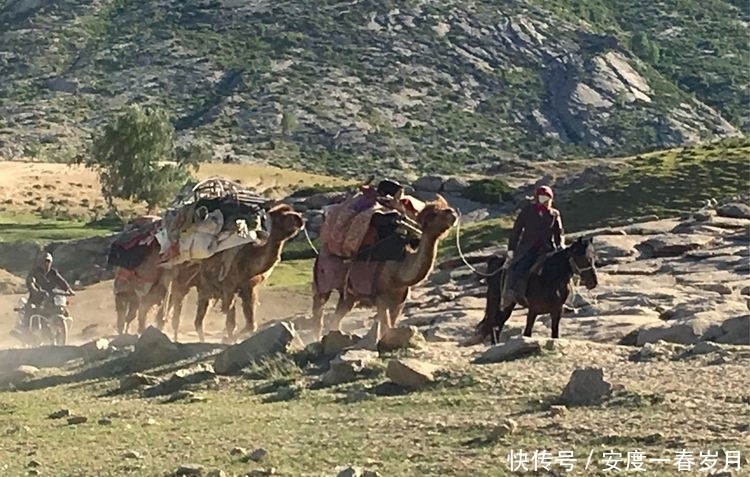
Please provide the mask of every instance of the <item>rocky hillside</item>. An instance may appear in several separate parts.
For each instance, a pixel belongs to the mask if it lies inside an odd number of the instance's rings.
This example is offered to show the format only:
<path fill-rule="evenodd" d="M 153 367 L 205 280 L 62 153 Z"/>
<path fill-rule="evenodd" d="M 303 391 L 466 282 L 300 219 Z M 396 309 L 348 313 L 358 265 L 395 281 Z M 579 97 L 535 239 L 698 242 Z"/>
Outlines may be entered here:
<path fill-rule="evenodd" d="M 574 155 L 617 155 L 747 132 L 748 87 L 742 64 L 747 55 L 748 9 L 727 1 L 662 0 L 647 5 L 631 0 L 546 1 L 496 2 L 481 1 L 401 2 L 318 2 L 316 8 L 295 0 L 281 2 L 220 0 L 127 2 L 120 0 L 84 1 L 4 0 L 0 6 L 0 156 L 43 155 L 64 160 L 80 152 L 81 140 L 115 108 L 134 101 L 168 107 L 182 136 L 207 136 L 216 146 L 216 155 L 345 174 L 389 170 L 444 172 L 482 170 L 508 158 L 556 158 Z"/>

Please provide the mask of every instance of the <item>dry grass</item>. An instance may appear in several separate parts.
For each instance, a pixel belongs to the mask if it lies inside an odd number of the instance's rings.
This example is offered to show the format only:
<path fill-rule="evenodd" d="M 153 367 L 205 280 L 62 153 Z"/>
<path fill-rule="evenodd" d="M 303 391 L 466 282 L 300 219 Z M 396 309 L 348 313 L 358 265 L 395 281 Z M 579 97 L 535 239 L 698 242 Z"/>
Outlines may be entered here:
<path fill-rule="evenodd" d="M 104 214 L 106 209 L 96 174 L 92 171 L 79 166 L 51 163 L 7 161 L 0 163 L 0 216 L 12 217 L 33 215 L 44 218 L 68 221 L 86 220 Z M 216 176 L 237 180 L 260 193 L 272 198 L 281 198 L 301 187 L 309 187 L 315 184 L 323 186 L 347 185 L 352 182 L 343 179 L 282 169 L 270 166 L 204 163 L 196 175 L 200 179 Z M 124 209 L 133 208 L 132 204 L 118 202 Z M 136 211 L 141 212 L 143 207 L 137 207 Z"/>
<path fill-rule="evenodd" d="M 510 450 L 562 452 L 573 451 L 578 460 L 570 476 L 604 476 L 604 452 L 622 452 L 621 470 L 628 452 L 643 451 L 649 476 L 697 475 L 701 452 L 719 452 L 717 471 L 723 469 L 723 451 L 739 451 L 748 456 L 746 379 L 750 356 L 737 348 L 726 353 L 728 364 L 713 365 L 716 356 L 708 355 L 677 360 L 634 363 L 627 361 L 632 348 L 563 341 L 559 349 L 548 354 L 505 363 L 486 365 L 469 365 L 467 351 L 445 344 L 410 353 L 422 359 L 441 364 L 444 368 L 433 388 L 404 394 L 374 392 L 374 388 L 387 380 L 382 376 L 324 389 L 309 388 L 315 377 L 287 365 L 266 367 L 269 372 L 243 378 L 220 378 L 192 389 L 206 401 L 162 404 L 163 398 L 143 399 L 134 394 L 116 397 L 100 397 L 118 384 L 113 378 L 70 384 L 27 392 L 4 393 L 2 399 L 0 458 L 6 476 L 25 476 L 31 459 L 40 463 L 41 475 L 70 476 L 160 476 L 190 462 L 238 476 L 255 469 L 276 468 L 276 475 L 300 477 L 336 476 L 336 467 L 354 463 L 389 476 L 491 477 L 517 475 L 549 475 L 510 471 L 507 457 Z M 602 366 L 612 384 L 624 386 L 603 406 L 571 408 L 561 416 L 551 417 L 547 406 L 559 396 L 572 370 L 581 365 Z M 684 449 L 695 454 L 694 472 L 678 472 L 673 460 L 664 464 L 649 462 L 648 458 L 671 457 Z M 229 454 L 234 447 L 267 449 L 268 457 L 261 463 L 244 463 Z M 89 422 L 74 427 L 45 417 L 62 407 L 89 417 Z M 513 419 L 519 427 L 511 436 L 488 439 L 494 428 L 506 419 Z M 127 451 L 137 451 L 143 459 L 124 458 Z M 110 425 L 96 424 L 102 416 L 111 419 Z M 583 469 L 590 452 L 594 454 L 589 469 Z"/>

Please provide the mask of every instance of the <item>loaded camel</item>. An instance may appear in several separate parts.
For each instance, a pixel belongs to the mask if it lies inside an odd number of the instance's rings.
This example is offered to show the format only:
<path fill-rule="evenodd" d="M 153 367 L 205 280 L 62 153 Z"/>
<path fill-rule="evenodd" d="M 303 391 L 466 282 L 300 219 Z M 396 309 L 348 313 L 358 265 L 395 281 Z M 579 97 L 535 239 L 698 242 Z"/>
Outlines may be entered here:
<path fill-rule="evenodd" d="M 271 208 L 268 213 L 271 223 L 270 235 L 263 243 L 251 244 L 223 251 L 197 264 L 188 264 L 180 266 L 171 285 L 172 290 L 169 299 L 169 307 L 175 342 L 178 337 L 181 311 L 184 298 L 192 287 L 197 287 L 198 296 L 195 320 L 195 328 L 201 342 L 205 341 L 203 322 L 211 300 L 221 300 L 223 312 L 226 316 L 226 341 L 234 341 L 235 337 L 236 316 L 235 299 L 238 293 L 242 299 L 242 308 L 246 323 L 240 334 L 252 333 L 256 330 L 255 313 L 258 295 L 257 287 L 270 276 L 274 268 L 280 261 L 284 244 L 298 233 L 304 226 L 303 216 L 286 204 L 278 204 Z"/>
<path fill-rule="evenodd" d="M 153 307 L 161 305 L 166 289 L 163 279 L 163 270 L 159 265 L 160 261 L 159 252 L 161 246 L 155 241 L 150 244 L 144 261 L 132 270 L 121 267 L 115 267 L 115 276 L 113 288 L 117 318 L 116 326 L 118 334 L 127 333 L 131 322 L 138 316 L 138 334 L 145 330 L 148 313 Z M 125 231 L 137 229 L 146 229 L 152 226 L 161 219 L 156 216 L 142 216 L 134 219 L 127 224 Z M 157 323 L 164 324 L 164 316 L 162 306 L 157 316 Z"/>
<path fill-rule="evenodd" d="M 357 270 L 358 267 L 367 267 L 361 262 L 345 263 L 341 258 L 328 254 L 323 249 L 315 262 L 313 277 L 313 296 L 312 325 L 317 337 L 320 338 L 324 327 L 323 308 L 333 290 L 339 291 L 339 299 L 329 329 L 340 329 L 342 319 L 357 303 L 376 307 L 380 325 L 379 340 L 385 329 L 394 327 L 397 319 L 402 311 L 410 289 L 425 279 L 434 267 L 439 243 L 458 220 L 456 212 L 439 193 L 436 200 L 425 204 L 424 208 L 415 217 L 422 231 L 417 249 L 408 248 L 404 259 L 381 262 L 379 266 Z M 367 273 L 372 273 L 372 294 L 364 294 L 352 287 L 352 279 Z M 322 282 L 321 274 L 326 274 L 335 278 Z"/>

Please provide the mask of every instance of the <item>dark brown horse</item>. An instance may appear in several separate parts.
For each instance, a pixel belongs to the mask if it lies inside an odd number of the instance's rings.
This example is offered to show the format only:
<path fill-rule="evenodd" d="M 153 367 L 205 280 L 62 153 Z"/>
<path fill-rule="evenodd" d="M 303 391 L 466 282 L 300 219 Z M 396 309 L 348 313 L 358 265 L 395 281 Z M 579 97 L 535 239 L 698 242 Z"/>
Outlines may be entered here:
<path fill-rule="evenodd" d="M 551 334 L 553 339 L 559 337 L 559 325 L 564 305 L 571 291 L 571 280 L 574 275 L 579 275 L 586 288 L 590 290 L 598 285 L 595 267 L 596 254 L 593 245 L 593 238 L 585 238 L 581 237 L 564 249 L 553 253 L 544 259 L 539 272 L 534 273 L 529 277 L 526 293 L 528 308 L 526 325 L 523 335 L 528 337 L 532 336 L 532 329 L 536 319 L 539 315 L 547 313 L 551 314 Z M 490 336 L 493 344 L 497 344 L 504 325 L 509 318 L 516 304 L 515 302 L 509 303 L 503 310 L 500 305 L 501 289 L 505 273 L 502 269 L 505 258 L 492 255 L 488 260 L 487 271 L 490 275 L 487 279 L 486 305 L 484 318 L 477 326 L 477 331 L 484 338 Z"/>

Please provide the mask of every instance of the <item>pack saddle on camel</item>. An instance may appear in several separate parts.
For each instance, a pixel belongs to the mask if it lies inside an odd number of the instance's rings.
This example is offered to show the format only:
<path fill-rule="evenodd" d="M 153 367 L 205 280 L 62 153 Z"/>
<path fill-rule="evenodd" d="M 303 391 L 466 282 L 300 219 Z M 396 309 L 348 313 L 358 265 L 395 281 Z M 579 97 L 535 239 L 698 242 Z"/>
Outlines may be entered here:
<path fill-rule="evenodd" d="M 323 307 L 335 289 L 338 293 L 338 302 L 328 329 L 340 329 L 342 318 L 356 305 L 377 308 L 378 340 L 386 329 L 394 327 L 408 297 L 410 288 L 425 279 L 434 267 L 439 243 L 456 223 L 458 214 L 439 193 L 434 201 L 426 203 L 404 195 L 403 188 L 394 182 L 385 180 L 375 188 L 366 184 L 355 194 L 327 207 L 320 235 L 321 249 L 313 268 L 313 288 L 312 326 L 317 338 L 321 337 L 324 327 Z"/>
<path fill-rule="evenodd" d="M 205 340 L 203 322 L 211 301 L 221 299 L 222 311 L 226 316 L 226 343 L 235 341 L 236 312 L 235 299 L 238 294 L 242 299 L 242 308 L 246 326 L 240 331 L 239 335 L 252 334 L 256 329 L 255 311 L 258 303 L 258 288 L 271 274 L 274 268 L 281 260 L 281 254 L 285 243 L 299 233 L 304 226 L 303 216 L 286 204 L 277 204 L 269 208 L 268 213 L 271 225 L 268 238 L 259 243 L 252 243 L 224 251 L 196 264 L 182 265 L 172 283 L 172 290 L 167 314 L 171 316 L 174 338 L 177 342 L 182 306 L 185 297 L 192 287 L 197 288 L 198 296 L 195 320 L 195 329 L 201 342 Z"/>
<path fill-rule="evenodd" d="M 158 305 L 157 326 L 163 329 L 173 281 L 195 269 L 195 265 L 215 256 L 225 257 L 223 251 L 233 251 L 247 244 L 262 244 L 269 237 L 268 200 L 249 191 L 234 182 L 218 178 L 211 178 L 194 185 L 189 183 L 173 202 L 163 217 L 146 217 L 135 220 L 111 245 L 107 263 L 117 268 L 114 290 L 116 303 L 118 333 L 125 333 L 137 313 L 139 318 L 138 333 L 144 332 L 148 310 Z"/>

